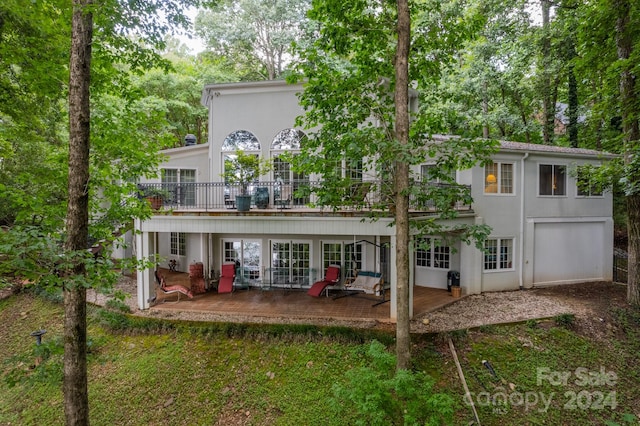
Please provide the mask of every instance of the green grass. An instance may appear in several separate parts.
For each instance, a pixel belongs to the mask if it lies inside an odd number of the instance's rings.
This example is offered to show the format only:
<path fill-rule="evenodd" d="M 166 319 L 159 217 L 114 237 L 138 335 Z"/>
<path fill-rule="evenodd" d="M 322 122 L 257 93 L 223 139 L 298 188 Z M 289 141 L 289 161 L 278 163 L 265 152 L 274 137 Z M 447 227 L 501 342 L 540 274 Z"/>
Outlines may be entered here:
<path fill-rule="evenodd" d="M 393 335 L 363 330 L 295 325 L 266 325 L 172 322 L 132 317 L 119 312 L 89 309 L 89 392 L 91 423 L 95 425 L 202 425 L 225 424 L 274 425 L 348 425 L 357 423 L 357 414 L 345 404 L 335 403 L 334 384 L 346 384 L 346 371 L 367 365 L 366 351 L 373 339 L 381 341 L 393 352 Z M 574 425 L 615 423 L 626 424 L 630 414 L 638 415 L 640 388 L 640 367 L 636 361 L 640 343 L 640 313 L 632 310 L 615 311 L 617 330 L 616 338 L 594 341 L 555 321 L 494 326 L 437 336 L 415 336 L 413 350 L 414 370 L 426 372 L 434 378 L 437 391 L 452 396 L 456 402 L 456 424 L 466 425 L 473 419 L 472 410 L 463 402 L 463 391 L 447 342 L 452 337 L 482 424 L 487 425 L 518 424 Z M 60 425 L 64 424 L 60 376 L 63 308 L 58 303 L 28 294 L 20 294 L 0 302 L 0 319 L 3 325 L 0 337 L 0 425 Z M 617 376 L 614 386 L 600 384 L 576 384 L 578 367 L 588 372 L 613 371 Z M 612 410 L 610 398 L 602 409 L 593 408 L 599 391 L 605 396 L 615 392 L 617 406 Z M 546 376 L 567 371 L 570 376 L 566 384 L 554 385 Z M 31 331 L 46 328 L 43 347 L 37 348 Z M 540 399 L 541 395 L 552 401 L 546 411 Z M 497 377 L 492 376 L 482 360 L 489 361 Z M 518 395 L 530 398 L 528 405 L 518 399 Z M 43 361 L 34 369 L 36 356 Z M 540 371 L 545 372 L 545 379 L 539 380 Z M 570 407 L 573 394 L 576 408 Z"/>

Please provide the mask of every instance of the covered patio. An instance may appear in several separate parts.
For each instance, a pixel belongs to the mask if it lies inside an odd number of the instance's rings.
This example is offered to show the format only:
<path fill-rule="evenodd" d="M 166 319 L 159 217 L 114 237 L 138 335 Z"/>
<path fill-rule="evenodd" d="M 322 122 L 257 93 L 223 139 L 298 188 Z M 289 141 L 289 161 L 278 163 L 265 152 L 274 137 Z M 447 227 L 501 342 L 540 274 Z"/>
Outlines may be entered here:
<path fill-rule="evenodd" d="M 157 292 L 157 303 L 150 309 L 164 312 L 177 311 L 257 317 L 283 317 L 301 319 L 374 320 L 381 322 L 390 322 L 390 302 L 377 304 L 383 299 L 376 296 L 360 293 L 344 297 L 332 297 L 343 295 L 338 291 L 331 292 L 328 297 L 310 297 L 305 290 L 277 288 L 266 290 L 252 288 L 247 290 L 237 290 L 230 294 L 218 294 L 215 290 L 196 295 L 192 299 L 181 297 L 179 302 L 170 304 L 177 299 L 176 295 L 164 295 Z M 414 317 L 427 313 L 459 300 L 453 297 L 446 290 L 414 286 L 413 293 L 413 311 Z M 163 270 L 168 284 L 181 284 L 189 286 L 188 274 L 172 272 Z M 162 302 L 166 296 L 166 303 Z"/>

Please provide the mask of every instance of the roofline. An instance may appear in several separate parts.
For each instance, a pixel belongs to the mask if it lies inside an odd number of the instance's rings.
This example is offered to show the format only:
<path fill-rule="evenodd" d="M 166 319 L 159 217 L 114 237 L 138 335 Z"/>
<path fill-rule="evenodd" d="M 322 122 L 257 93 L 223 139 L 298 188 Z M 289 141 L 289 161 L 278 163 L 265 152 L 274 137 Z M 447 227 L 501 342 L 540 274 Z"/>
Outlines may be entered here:
<path fill-rule="evenodd" d="M 590 149 L 581 148 L 563 147 L 551 145 L 536 144 L 516 142 L 506 141 L 500 141 L 500 152 L 526 152 L 542 154 L 552 154 L 579 157 L 588 157 L 604 159 L 614 159 L 619 157 L 619 155 Z"/>
<path fill-rule="evenodd" d="M 209 146 L 209 142 L 205 142 L 207 143 L 192 145 L 184 145 L 179 147 L 169 148 L 161 150 L 160 149 L 160 153 L 167 154 L 171 154 L 189 151 L 194 150 L 192 151 L 197 151 L 198 149 L 205 148 L 206 146 L 207 150 Z"/>
<path fill-rule="evenodd" d="M 250 89 L 268 88 L 279 87 L 285 87 L 289 86 L 294 87 L 298 87 L 302 86 L 302 83 L 289 83 L 285 80 L 280 79 L 278 80 L 252 81 L 248 82 L 240 82 L 220 83 L 208 84 L 204 86 L 204 90 L 209 90 L 213 89 L 218 90 L 227 90 Z"/>
<path fill-rule="evenodd" d="M 582 148 L 561 147 L 561 146 L 537 144 L 500 140 L 499 152 L 507 152 L 520 153 L 524 152 L 546 154 L 552 154 L 577 157 L 585 157 L 605 159 L 612 159 L 619 158 L 620 155 L 606 152 Z M 452 138 L 459 138 L 459 136 L 451 135 L 432 135 L 430 139 L 440 142 L 444 142 Z M 471 139 L 482 140 L 479 138 L 473 138 Z"/>
<path fill-rule="evenodd" d="M 211 99 L 223 95 L 248 94 L 282 92 L 301 92 L 303 89 L 303 83 L 289 83 L 284 80 L 266 80 L 268 81 L 245 82 L 210 84 L 204 86 L 201 98 L 201 104 L 206 107 L 210 106 Z"/>

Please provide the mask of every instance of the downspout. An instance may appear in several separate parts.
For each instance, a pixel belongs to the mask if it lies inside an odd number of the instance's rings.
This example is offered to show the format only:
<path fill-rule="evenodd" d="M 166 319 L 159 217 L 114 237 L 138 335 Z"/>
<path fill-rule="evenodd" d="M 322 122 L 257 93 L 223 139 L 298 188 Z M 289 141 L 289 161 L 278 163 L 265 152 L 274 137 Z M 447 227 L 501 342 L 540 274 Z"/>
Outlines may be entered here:
<path fill-rule="evenodd" d="M 523 290 L 524 274 L 524 226 L 525 216 L 524 212 L 525 204 L 525 191 L 524 193 L 525 185 L 525 161 L 528 157 L 530 153 L 526 152 L 521 160 L 521 174 L 520 181 L 521 185 L 520 192 L 520 218 L 519 241 L 519 284 L 519 289 Z"/>

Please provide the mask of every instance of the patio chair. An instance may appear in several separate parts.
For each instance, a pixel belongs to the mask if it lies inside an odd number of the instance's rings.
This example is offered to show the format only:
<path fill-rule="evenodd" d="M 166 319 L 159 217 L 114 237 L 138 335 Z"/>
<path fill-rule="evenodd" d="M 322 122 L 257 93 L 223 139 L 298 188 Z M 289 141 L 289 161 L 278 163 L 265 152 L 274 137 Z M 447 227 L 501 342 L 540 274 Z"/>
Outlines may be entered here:
<path fill-rule="evenodd" d="M 277 198 L 274 199 L 274 203 L 278 208 L 282 209 L 286 208 L 290 208 L 291 201 L 292 197 L 292 188 L 290 184 L 283 184 L 280 189 L 280 192 Z"/>
<path fill-rule="evenodd" d="M 163 300 L 164 304 L 168 295 L 173 294 L 178 294 L 178 299 L 170 303 L 176 303 L 180 301 L 181 295 L 185 295 L 191 299 L 194 297 L 191 289 L 179 284 L 167 285 L 164 277 L 157 269 L 155 272 L 156 283 L 160 291 L 164 295 Z"/>
<path fill-rule="evenodd" d="M 350 202 L 355 208 L 360 209 L 364 206 L 370 208 L 370 203 L 368 199 L 369 194 L 373 185 L 373 182 L 361 182 L 351 185 L 349 193 Z"/>
<path fill-rule="evenodd" d="M 225 194 L 225 207 L 228 209 L 236 209 L 236 196 L 240 194 L 241 188 L 237 185 L 230 185 L 226 188 L 228 188 L 228 193 Z"/>
<path fill-rule="evenodd" d="M 218 285 L 218 293 L 231 293 L 233 290 L 233 285 L 236 274 L 235 271 L 235 266 L 236 266 L 234 262 L 227 262 L 222 265 L 220 278 Z"/>
<path fill-rule="evenodd" d="M 328 291 L 327 287 L 332 286 L 338 284 L 340 277 L 340 266 L 336 265 L 329 265 L 326 271 L 324 280 L 319 281 L 315 282 L 308 291 L 309 296 L 318 297 L 325 291 L 328 296 Z"/>

